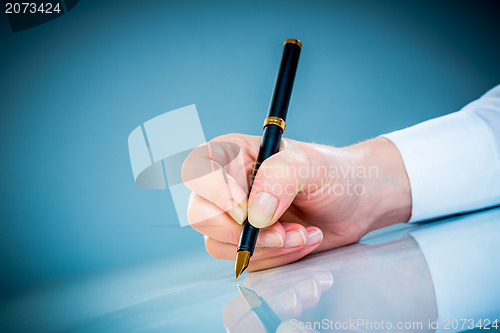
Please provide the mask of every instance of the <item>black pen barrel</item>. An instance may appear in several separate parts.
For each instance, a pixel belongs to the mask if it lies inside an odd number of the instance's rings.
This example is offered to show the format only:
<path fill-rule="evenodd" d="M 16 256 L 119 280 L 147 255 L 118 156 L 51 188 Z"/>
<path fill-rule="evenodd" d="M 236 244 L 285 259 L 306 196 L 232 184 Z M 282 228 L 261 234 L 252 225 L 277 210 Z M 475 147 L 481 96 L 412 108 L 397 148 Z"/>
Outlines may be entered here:
<path fill-rule="evenodd" d="M 282 135 L 284 131 L 287 112 L 299 59 L 301 48 L 301 43 L 294 39 L 288 39 L 285 43 L 276 81 L 268 112 L 268 116 L 265 123 L 260 147 L 250 186 L 250 189 L 253 184 L 253 180 L 259 168 L 263 161 L 279 151 Z M 246 218 L 243 224 L 242 231 L 237 251 L 247 250 L 252 255 L 254 250 L 259 230 L 258 228 L 252 226 Z M 269 119 L 274 120 L 268 122 Z"/>
<path fill-rule="evenodd" d="M 301 43 L 295 40 L 287 40 L 285 43 L 282 57 L 273 93 L 269 107 L 268 117 L 278 117 L 286 121 L 286 117 L 290 100 L 298 63 L 299 57 L 301 50 Z M 296 41 L 294 42 L 288 42 L 290 41 Z"/>

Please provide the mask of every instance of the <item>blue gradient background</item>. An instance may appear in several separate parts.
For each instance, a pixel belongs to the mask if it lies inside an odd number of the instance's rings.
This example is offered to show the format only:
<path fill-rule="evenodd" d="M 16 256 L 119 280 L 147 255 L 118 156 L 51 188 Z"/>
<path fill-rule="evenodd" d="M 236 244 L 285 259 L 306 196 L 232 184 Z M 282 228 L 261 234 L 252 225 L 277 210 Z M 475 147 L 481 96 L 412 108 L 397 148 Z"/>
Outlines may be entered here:
<path fill-rule="evenodd" d="M 143 190 L 134 184 L 128 156 L 127 136 L 139 124 L 169 110 L 196 103 L 207 139 L 233 131 L 260 135 L 262 122 L 268 107 L 284 39 L 292 37 L 301 39 L 304 44 L 290 108 L 286 135 L 294 139 L 344 146 L 457 110 L 500 82 L 500 22 L 494 2 L 447 3 L 395 1 L 181 1 L 110 1 L 82 0 L 72 11 L 55 20 L 29 30 L 12 34 L 5 14 L 0 15 L 1 50 L 0 123 L 1 170 L 0 187 L 0 233 L 1 291 L 3 295 L 83 274 L 191 252 L 193 256 L 206 256 L 201 235 L 189 228 L 165 228 L 151 227 L 177 218 L 168 191 Z"/>

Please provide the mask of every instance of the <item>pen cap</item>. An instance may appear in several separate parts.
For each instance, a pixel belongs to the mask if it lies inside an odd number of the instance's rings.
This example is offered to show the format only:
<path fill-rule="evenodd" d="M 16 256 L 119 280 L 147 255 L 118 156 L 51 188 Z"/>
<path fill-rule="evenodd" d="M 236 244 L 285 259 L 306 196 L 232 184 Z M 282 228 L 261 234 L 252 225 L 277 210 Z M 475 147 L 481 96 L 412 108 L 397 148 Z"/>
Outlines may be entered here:
<path fill-rule="evenodd" d="M 287 39 L 284 43 L 284 48 L 272 97 L 269 108 L 268 117 L 277 117 L 286 120 L 286 116 L 291 95 L 296 72 L 302 45 L 301 42 L 295 39 Z"/>

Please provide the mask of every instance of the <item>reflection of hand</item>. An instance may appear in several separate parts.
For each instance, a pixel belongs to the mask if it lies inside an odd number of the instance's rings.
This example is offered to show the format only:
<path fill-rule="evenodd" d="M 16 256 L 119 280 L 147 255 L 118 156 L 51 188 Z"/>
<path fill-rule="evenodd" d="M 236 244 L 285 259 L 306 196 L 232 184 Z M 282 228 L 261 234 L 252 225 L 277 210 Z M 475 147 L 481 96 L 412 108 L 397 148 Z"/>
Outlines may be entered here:
<path fill-rule="evenodd" d="M 391 243 L 372 246 L 357 244 L 311 257 L 304 261 L 270 270 L 248 274 L 245 279 L 245 286 L 253 290 L 266 300 L 283 321 L 288 321 L 289 328 L 297 327 L 297 322 L 316 321 L 347 322 L 362 319 L 373 323 L 388 322 L 395 325 L 399 322 L 411 322 L 422 323 L 421 333 L 428 330 L 428 321 L 437 319 L 437 312 L 432 281 L 424 258 L 418 246 L 411 236 Z M 230 332 L 245 332 L 242 327 L 249 325 L 254 328 L 261 326 L 241 297 L 237 297 L 227 304 L 224 310 L 224 322 Z M 343 331 L 364 331 L 365 327 L 349 328 Z M 310 307 L 314 307 L 312 311 L 303 312 Z M 413 331 L 403 328 L 398 331 Z"/>
<path fill-rule="evenodd" d="M 280 265 L 295 261 L 309 253 L 323 251 L 356 242 L 369 231 L 391 224 L 408 220 L 411 209 L 411 200 L 409 184 L 401 158 L 396 147 L 387 139 L 379 138 L 344 148 L 338 148 L 283 139 L 281 151 L 264 161 L 257 172 L 248 201 L 247 196 L 248 180 L 251 176 L 260 145 L 261 137 L 236 134 L 230 134 L 213 139 L 207 147 L 194 150 L 185 161 L 183 167 L 183 178 L 192 192 L 188 212 L 188 218 L 195 229 L 205 235 L 205 244 L 208 252 L 216 258 L 234 260 L 242 223 L 247 215 L 250 223 L 261 229 L 255 252 L 248 269 L 252 271 Z M 206 177 L 199 181 L 194 179 L 204 165 L 224 166 L 227 173 L 224 177 Z M 228 165 L 227 160 L 237 155 L 242 159 L 241 168 Z"/>
<path fill-rule="evenodd" d="M 287 319 L 300 317 L 303 310 L 313 307 L 320 301 L 321 294 L 333 285 L 333 278 L 329 271 L 317 267 L 312 269 L 308 275 L 286 276 L 285 279 L 278 278 L 273 283 L 257 284 L 259 295 L 266 295 L 264 299 L 278 316 L 286 322 Z M 225 307 L 223 313 L 223 318 L 227 331 L 232 332 L 250 332 L 255 333 L 262 332 L 266 332 L 265 328 L 259 321 L 257 317 L 252 312 L 249 306 L 242 297 L 238 296 L 228 302 Z M 252 274 L 248 274 L 245 281 L 251 281 L 245 284 L 252 290 Z M 278 284 L 281 288 L 274 288 Z"/>
<path fill-rule="evenodd" d="M 361 319 L 373 323 L 379 323 L 383 320 L 394 325 L 398 322 L 407 323 L 422 323 L 422 329 L 397 329 L 402 332 L 408 332 L 412 331 L 427 332 L 429 319 L 436 320 L 437 314 L 433 283 L 426 261 L 418 245 L 413 238 L 409 237 L 394 242 L 373 246 L 358 244 L 352 247 L 359 251 L 354 258 L 349 258 L 351 262 L 345 262 L 331 273 L 336 277 L 336 283 L 332 290 L 332 296 L 328 298 L 329 319 L 338 322 L 344 322 Z M 364 331 L 361 327 L 358 331 Z"/>

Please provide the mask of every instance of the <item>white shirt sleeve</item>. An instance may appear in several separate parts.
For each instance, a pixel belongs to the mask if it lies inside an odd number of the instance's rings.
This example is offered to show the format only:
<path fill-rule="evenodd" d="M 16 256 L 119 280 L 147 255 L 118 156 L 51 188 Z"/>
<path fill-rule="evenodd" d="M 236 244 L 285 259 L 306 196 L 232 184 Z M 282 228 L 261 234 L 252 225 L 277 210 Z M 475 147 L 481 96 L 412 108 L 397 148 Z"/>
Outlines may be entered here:
<path fill-rule="evenodd" d="M 410 222 L 423 220 L 461 212 L 471 211 L 500 204 L 500 84 L 478 99 L 468 104 L 460 111 L 427 121 L 405 129 L 383 135 L 394 143 L 401 153 L 410 182 L 412 197 L 412 214 Z"/>

